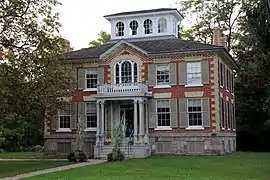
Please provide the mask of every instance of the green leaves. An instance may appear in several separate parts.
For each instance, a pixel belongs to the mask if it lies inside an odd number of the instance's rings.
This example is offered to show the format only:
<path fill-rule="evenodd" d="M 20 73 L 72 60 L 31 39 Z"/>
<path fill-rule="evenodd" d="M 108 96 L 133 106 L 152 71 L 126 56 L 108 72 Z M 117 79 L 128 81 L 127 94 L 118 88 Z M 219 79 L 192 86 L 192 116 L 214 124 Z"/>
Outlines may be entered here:
<path fill-rule="evenodd" d="M 100 33 L 98 35 L 98 39 L 96 40 L 91 41 L 89 44 L 89 45 L 94 46 L 98 46 L 102 45 L 106 43 L 111 39 L 111 35 L 107 33 L 104 31 L 100 31 Z"/>

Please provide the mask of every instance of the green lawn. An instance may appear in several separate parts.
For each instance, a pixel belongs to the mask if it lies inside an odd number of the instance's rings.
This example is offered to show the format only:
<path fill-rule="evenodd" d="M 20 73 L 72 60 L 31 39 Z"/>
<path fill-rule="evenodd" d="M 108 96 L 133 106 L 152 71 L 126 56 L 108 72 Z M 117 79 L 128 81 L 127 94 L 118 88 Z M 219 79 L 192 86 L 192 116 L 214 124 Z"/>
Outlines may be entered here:
<path fill-rule="evenodd" d="M 45 157 L 43 152 L 12 152 L 8 153 L 0 153 L 0 160 L 1 158 L 4 159 L 44 159 Z"/>
<path fill-rule="evenodd" d="M 0 161 L 0 178 L 12 176 L 16 175 L 33 171 L 51 168 L 61 166 L 70 164 L 69 162 L 65 161 L 44 161 L 40 160 L 42 161 Z"/>
<path fill-rule="evenodd" d="M 104 180 L 270 180 L 270 153 L 235 153 L 231 155 L 216 157 L 152 157 L 145 159 L 136 159 L 124 161 L 125 162 L 109 163 L 84 167 L 61 172 L 37 176 L 29 179 L 48 180 L 52 180 L 56 179 L 61 180 Z"/>

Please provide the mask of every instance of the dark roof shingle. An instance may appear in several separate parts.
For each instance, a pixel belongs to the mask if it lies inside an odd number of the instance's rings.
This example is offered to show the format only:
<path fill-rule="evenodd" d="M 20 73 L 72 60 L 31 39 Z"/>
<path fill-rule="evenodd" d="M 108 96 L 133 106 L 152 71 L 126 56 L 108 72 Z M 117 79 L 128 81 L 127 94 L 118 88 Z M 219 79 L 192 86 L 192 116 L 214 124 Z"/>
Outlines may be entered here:
<path fill-rule="evenodd" d="M 179 39 L 165 39 L 161 40 L 152 40 L 142 41 L 128 42 L 142 49 L 148 53 L 149 54 L 171 53 L 178 52 L 184 52 L 202 50 L 210 50 L 224 48 L 221 46 L 212 45 L 208 44 L 204 44 L 192 41 L 188 41 Z M 93 47 L 85 48 L 80 50 L 69 52 L 64 54 L 64 59 L 69 60 L 91 59 L 99 58 L 99 56 L 108 50 L 116 44 L 117 43 L 110 43 L 95 47 Z"/>
<path fill-rule="evenodd" d="M 157 8 L 159 9 L 154 9 L 144 10 L 134 11 L 124 12 L 112 14 L 106 15 L 104 17 L 119 16 L 125 15 L 138 14 L 152 13 L 155 12 L 171 11 L 177 11 L 180 15 L 179 11 L 175 8 Z"/>

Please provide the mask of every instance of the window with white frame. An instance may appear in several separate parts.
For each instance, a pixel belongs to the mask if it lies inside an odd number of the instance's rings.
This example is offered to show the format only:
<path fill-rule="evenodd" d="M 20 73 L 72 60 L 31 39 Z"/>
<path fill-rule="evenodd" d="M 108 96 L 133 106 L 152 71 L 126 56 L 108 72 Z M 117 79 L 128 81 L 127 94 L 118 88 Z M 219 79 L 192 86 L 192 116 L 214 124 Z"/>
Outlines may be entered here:
<path fill-rule="evenodd" d="M 159 19 L 158 22 L 158 33 L 163 33 L 167 31 L 167 22 L 166 18 L 163 17 Z"/>
<path fill-rule="evenodd" d="M 134 20 L 130 22 L 130 35 L 137 35 L 138 33 L 138 22 L 135 20 Z"/>
<path fill-rule="evenodd" d="M 87 129 L 96 128 L 97 128 L 97 114 L 96 103 L 94 102 L 89 102 L 85 103 L 86 121 L 86 125 Z"/>
<path fill-rule="evenodd" d="M 159 85 L 169 85 L 169 66 L 167 65 L 157 65 L 156 70 L 156 84 Z"/>
<path fill-rule="evenodd" d="M 190 85 L 198 85 L 202 84 L 202 80 L 201 67 L 201 62 L 190 62 L 188 63 L 187 64 L 187 84 Z"/>
<path fill-rule="evenodd" d="M 117 37 L 124 36 L 124 23 L 122 22 L 118 22 L 116 25 L 116 27 L 115 32 Z"/>
<path fill-rule="evenodd" d="M 65 108 L 61 109 L 60 110 L 59 108 L 58 113 L 59 129 L 70 129 L 71 127 L 71 112 L 69 112 L 68 108 L 63 107 Z"/>
<path fill-rule="evenodd" d="M 135 61 L 125 60 L 123 61 L 117 62 L 115 66 L 115 82 L 116 84 L 129 83 L 136 83 L 138 80 L 138 70 L 137 63 Z"/>
<path fill-rule="evenodd" d="M 202 125 L 202 100 L 200 99 L 188 99 L 187 101 L 188 115 L 188 119 L 189 127 L 201 127 Z"/>
<path fill-rule="evenodd" d="M 168 100 L 164 100 L 164 99 L 162 100 L 157 100 L 157 122 L 158 126 L 166 127 L 170 127 L 170 101 Z"/>
<path fill-rule="evenodd" d="M 86 88 L 89 89 L 97 88 L 97 69 L 93 68 L 89 69 L 87 69 L 86 72 L 86 79 L 85 77 L 86 83 Z"/>
<path fill-rule="evenodd" d="M 153 27 L 152 20 L 148 19 L 147 18 L 144 22 L 144 33 L 147 34 L 152 34 L 153 32 Z"/>

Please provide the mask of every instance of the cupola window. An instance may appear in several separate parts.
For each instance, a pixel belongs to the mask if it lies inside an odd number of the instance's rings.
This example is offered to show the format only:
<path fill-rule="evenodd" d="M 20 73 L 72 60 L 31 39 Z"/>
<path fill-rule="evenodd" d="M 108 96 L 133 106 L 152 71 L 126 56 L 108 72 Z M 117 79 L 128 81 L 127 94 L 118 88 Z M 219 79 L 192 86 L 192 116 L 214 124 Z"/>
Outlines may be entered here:
<path fill-rule="evenodd" d="M 116 25 L 116 35 L 117 37 L 122 36 L 124 36 L 124 23 L 122 22 L 118 22 Z"/>
<path fill-rule="evenodd" d="M 166 18 L 162 17 L 164 18 L 160 18 L 158 21 L 158 33 L 162 33 L 167 32 L 167 22 Z"/>
<path fill-rule="evenodd" d="M 153 27 L 152 20 L 148 19 L 147 18 L 144 22 L 144 33 L 147 34 L 152 34 L 153 32 Z"/>
<path fill-rule="evenodd" d="M 130 35 L 137 35 L 138 33 L 138 22 L 135 20 L 134 20 L 130 22 Z"/>

